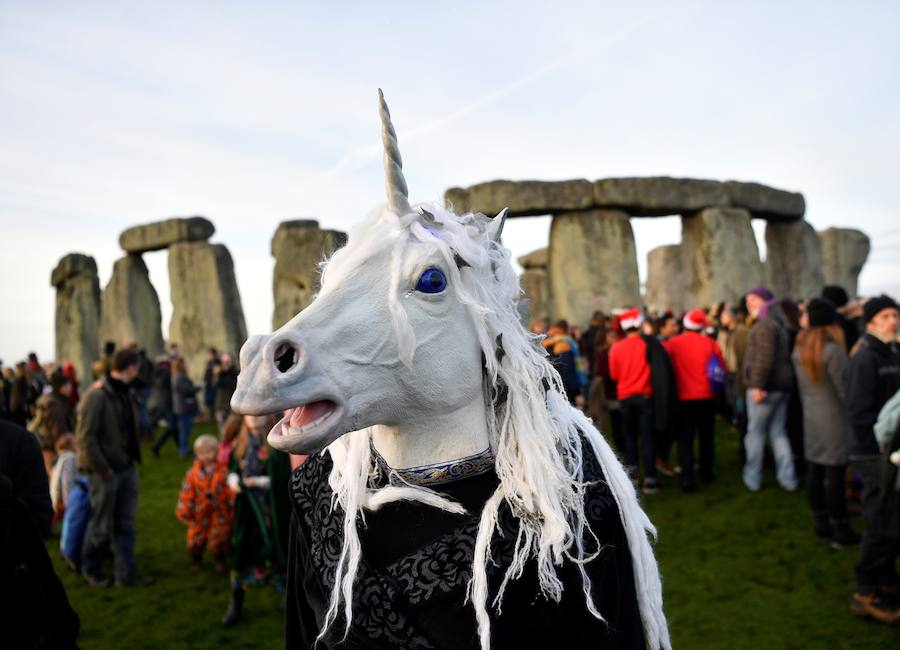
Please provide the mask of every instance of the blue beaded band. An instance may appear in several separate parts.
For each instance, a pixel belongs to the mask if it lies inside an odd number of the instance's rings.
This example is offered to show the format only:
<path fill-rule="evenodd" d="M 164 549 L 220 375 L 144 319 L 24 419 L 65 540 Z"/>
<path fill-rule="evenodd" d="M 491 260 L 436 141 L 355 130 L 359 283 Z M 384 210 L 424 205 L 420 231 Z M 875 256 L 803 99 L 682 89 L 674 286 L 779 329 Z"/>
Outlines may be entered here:
<path fill-rule="evenodd" d="M 375 457 L 378 468 L 388 479 L 391 485 L 398 486 L 408 485 L 423 486 L 431 486 L 440 485 L 486 473 L 494 469 L 495 456 L 489 448 L 477 454 L 443 463 L 411 468 L 399 469 L 391 468 L 372 444 L 371 448 Z"/>

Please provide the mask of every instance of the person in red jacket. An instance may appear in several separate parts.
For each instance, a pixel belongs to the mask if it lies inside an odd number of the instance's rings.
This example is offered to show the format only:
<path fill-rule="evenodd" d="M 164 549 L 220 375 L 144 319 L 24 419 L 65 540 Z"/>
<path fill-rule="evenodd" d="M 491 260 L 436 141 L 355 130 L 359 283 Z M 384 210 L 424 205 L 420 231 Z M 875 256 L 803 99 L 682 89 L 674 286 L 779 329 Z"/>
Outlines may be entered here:
<path fill-rule="evenodd" d="M 640 310 L 636 308 L 622 313 L 620 323 L 627 336 L 612 346 L 609 353 L 609 370 L 611 379 L 616 382 L 618 398 L 622 415 L 625 444 L 625 466 L 635 480 L 639 474 L 638 438 L 642 447 L 644 466 L 644 479 L 642 488 L 645 495 L 659 491 L 656 473 L 651 371 L 647 356 L 647 345 L 640 335 L 640 329 L 644 319 Z"/>
<path fill-rule="evenodd" d="M 724 369 L 724 358 L 717 343 L 702 333 L 707 324 L 706 314 L 702 310 L 696 309 L 687 313 L 683 320 L 684 332 L 662 342 L 671 359 L 675 375 L 680 409 L 679 444 L 679 462 L 682 468 L 681 480 L 683 490 L 692 492 L 695 488 L 694 477 L 694 456 L 693 451 L 695 431 L 699 438 L 700 464 L 700 479 L 710 483 L 714 478 L 714 441 L 715 395 L 708 374 L 708 366 L 712 357 L 716 356 Z"/>

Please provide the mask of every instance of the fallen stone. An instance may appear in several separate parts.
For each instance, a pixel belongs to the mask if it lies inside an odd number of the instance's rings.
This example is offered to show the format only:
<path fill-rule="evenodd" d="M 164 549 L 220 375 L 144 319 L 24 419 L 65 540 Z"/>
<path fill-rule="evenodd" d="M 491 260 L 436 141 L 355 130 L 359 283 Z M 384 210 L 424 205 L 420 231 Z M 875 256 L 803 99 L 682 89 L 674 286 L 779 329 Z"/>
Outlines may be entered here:
<path fill-rule="evenodd" d="M 96 262 L 91 256 L 75 253 L 63 257 L 51 274 L 51 285 L 56 288 L 55 339 L 56 362 L 62 365 L 69 361 L 73 363 L 79 381 L 85 386 L 92 381 L 91 364 L 99 358 L 98 338 L 100 307 L 100 293 Z"/>
<path fill-rule="evenodd" d="M 823 280 L 821 246 L 818 234 L 810 224 L 804 220 L 788 222 L 767 222 L 765 234 L 767 251 L 765 264 L 766 284 L 778 298 L 787 298 L 797 301 L 805 300 L 820 294 L 824 284 Z"/>
<path fill-rule="evenodd" d="M 271 241 L 271 254 L 276 259 L 273 280 L 274 306 L 272 322 L 273 331 L 279 328 L 310 304 L 319 289 L 319 264 L 335 251 L 345 245 L 347 238 L 346 234 L 339 231 L 319 229 L 317 220 L 296 220 L 280 223 Z"/>
<path fill-rule="evenodd" d="M 682 218 L 682 243 L 685 292 L 685 305 L 687 309 L 709 306 L 720 301 L 735 302 L 749 289 L 762 283 L 764 272 L 750 220 L 751 216 L 747 210 L 735 208 L 710 208 Z"/>
<path fill-rule="evenodd" d="M 526 270 L 533 269 L 546 269 L 548 265 L 548 248 L 542 248 L 522 256 L 517 259 L 518 263 Z"/>
<path fill-rule="evenodd" d="M 169 342 L 178 344 L 180 352 L 187 362 L 189 374 L 197 385 L 202 381 L 208 349 L 213 346 L 221 353 L 230 353 L 236 359 L 241 346 L 247 338 L 247 331 L 231 255 L 225 245 L 203 242 L 180 242 L 169 247 L 168 265 L 173 312 L 169 330 Z"/>
<path fill-rule="evenodd" d="M 822 265 L 824 283 L 828 285 L 837 285 L 843 287 L 851 298 L 858 296 L 858 277 L 867 259 L 870 249 L 870 240 L 864 233 L 856 229 L 838 228 L 829 228 L 819 233 L 821 245 Z"/>
<path fill-rule="evenodd" d="M 687 308 L 684 293 L 684 251 L 681 245 L 676 244 L 657 247 L 648 252 L 647 259 L 648 263 L 647 278 L 645 288 L 645 303 L 652 312 L 665 312 L 671 310 L 674 314 L 679 314 Z"/>
<path fill-rule="evenodd" d="M 135 226 L 122 232 L 119 238 L 119 243 L 122 249 L 130 253 L 140 253 L 161 250 L 175 243 L 195 241 L 206 241 L 215 233 L 215 227 L 208 219 L 199 216 L 183 218 L 175 218 L 143 225 Z"/>
<path fill-rule="evenodd" d="M 498 180 L 474 185 L 468 188 L 450 188 L 445 194 L 445 199 L 456 213 L 475 211 L 492 216 L 508 207 L 508 217 L 543 215 L 592 208 L 592 184 L 585 179 L 562 181 L 520 181 Z"/>
<path fill-rule="evenodd" d="M 159 298 L 150 280 L 147 268 L 141 256 L 137 254 L 129 254 L 115 262 L 112 275 L 101 297 L 101 310 L 99 342 L 114 341 L 119 348 L 130 342 L 137 342 L 146 352 L 149 358 L 154 358 L 165 350 L 161 327 L 161 315 Z"/>
<path fill-rule="evenodd" d="M 594 311 L 599 310 L 609 313 L 613 308 L 641 305 L 636 254 L 633 231 L 626 213 L 612 209 L 556 214 L 551 225 L 548 269 L 553 308 L 551 316 L 552 320 L 565 319 L 572 325 L 587 325 Z"/>

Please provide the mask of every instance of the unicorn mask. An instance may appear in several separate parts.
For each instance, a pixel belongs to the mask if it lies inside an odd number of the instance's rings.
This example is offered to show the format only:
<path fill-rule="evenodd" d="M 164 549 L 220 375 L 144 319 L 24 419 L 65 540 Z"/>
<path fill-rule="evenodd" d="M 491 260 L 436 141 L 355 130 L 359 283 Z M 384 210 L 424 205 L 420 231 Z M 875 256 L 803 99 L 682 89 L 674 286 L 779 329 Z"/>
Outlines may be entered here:
<path fill-rule="evenodd" d="M 324 265 L 320 293 L 308 307 L 271 335 L 250 337 L 241 350 L 241 371 L 231 405 L 237 413 L 251 414 L 287 413 L 268 435 L 269 444 L 282 451 L 311 454 L 327 449 L 334 464 L 328 482 L 344 514 L 344 543 L 324 628 L 335 621 L 340 607 L 348 630 L 352 618 L 351 595 L 361 552 L 356 528 L 358 515 L 394 500 L 411 500 L 458 513 L 462 507 L 428 489 L 413 487 L 374 487 L 370 482 L 378 453 L 392 469 L 417 468 L 489 452 L 500 484 L 481 514 L 469 593 L 475 612 L 482 649 L 491 645 L 486 568 L 500 504 L 505 502 L 521 523 L 515 553 L 503 584 L 517 577 L 526 561 L 536 561 L 541 592 L 558 601 L 563 590 L 555 568 L 568 558 L 588 562 L 582 541 L 591 534 L 585 518 L 582 452 L 595 454 L 616 500 L 634 563 L 634 580 L 649 647 L 669 647 L 658 572 L 646 534 L 656 532 L 637 503 L 633 488 L 609 446 L 591 422 L 566 400 L 560 379 L 534 337 L 522 327 L 517 307 L 522 293 L 507 250 L 499 244 L 505 213 L 493 218 L 473 213 L 457 215 L 442 205 L 410 205 L 396 135 L 383 95 L 379 94 L 388 202 L 350 231 L 347 244 Z M 584 593 L 590 593 L 588 573 L 581 567 Z M 587 610 L 601 619 L 589 596 Z M 492 602 L 499 605 L 504 587 Z"/>
<path fill-rule="evenodd" d="M 428 461 L 410 445 L 426 444 L 429 456 L 463 456 L 480 443 L 487 447 L 482 352 L 495 360 L 495 333 L 480 332 L 475 323 L 484 316 L 480 292 L 495 292 L 510 309 L 516 304 L 518 289 L 505 252 L 497 243 L 505 216 L 490 219 L 481 215 L 456 216 L 438 206 L 413 210 L 409 203 L 396 136 L 384 99 L 380 96 L 388 204 L 350 232 L 349 243 L 332 257 L 323 273 L 321 291 L 311 305 L 269 337 L 251 337 L 241 351 L 242 370 L 232 404 L 237 413 L 262 414 L 290 410 L 269 435 L 269 444 L 280 450 L 301 453 L 318 452 L 346 433 L 379 424 L 409 432 L 396 447 L 411 464 Z M 439 440 L 422 441 L 417 434 L 424 428 L 433 428 L 434 419 L 454 420 L 460 430 Z"/>

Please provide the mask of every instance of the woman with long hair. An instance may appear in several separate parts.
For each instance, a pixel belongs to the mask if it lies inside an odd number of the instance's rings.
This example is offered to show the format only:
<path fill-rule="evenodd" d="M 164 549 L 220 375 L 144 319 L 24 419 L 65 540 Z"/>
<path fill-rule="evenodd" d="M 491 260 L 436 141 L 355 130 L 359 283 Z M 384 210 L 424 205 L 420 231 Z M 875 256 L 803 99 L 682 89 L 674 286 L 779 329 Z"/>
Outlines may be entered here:
<path fill-rule="evenodd" d="M 231 565 L 231 598 L 222 620 L 224 627 L 236 624 L 241 619 L 246 582 L 254 573 L 272 577 L 278 590 L 283 589 L 283 577 L 286 567 L 286 549 L 290 512 L 288 484 L 291 470 L 288 455 L 269 446 L 265 438 L 278 419 L 271 416 L 245 416 L 232 448 L 229 466 L 228 485 L 235 494 Z"/>
<path fill-rule="evenodd" d="M 838 324 L 834 306 L 825 299 L 814 298 L 808 304 L 801 321 L 804 328 L 798 335 L 792 358 L 803 408 L 805 456 L 808 464 L 807 481 L 807 494 L 814 521 L 814 531 L 817 536 L 831 540 L 832 547 L 841 548 L 859 545 L 859 537 L 849 526 L 845 499 L 844 478 L 848 462 L 847 443 L 849 424 L 845 403 L 843 376 L 847 363 L 843 331 Z"/>

